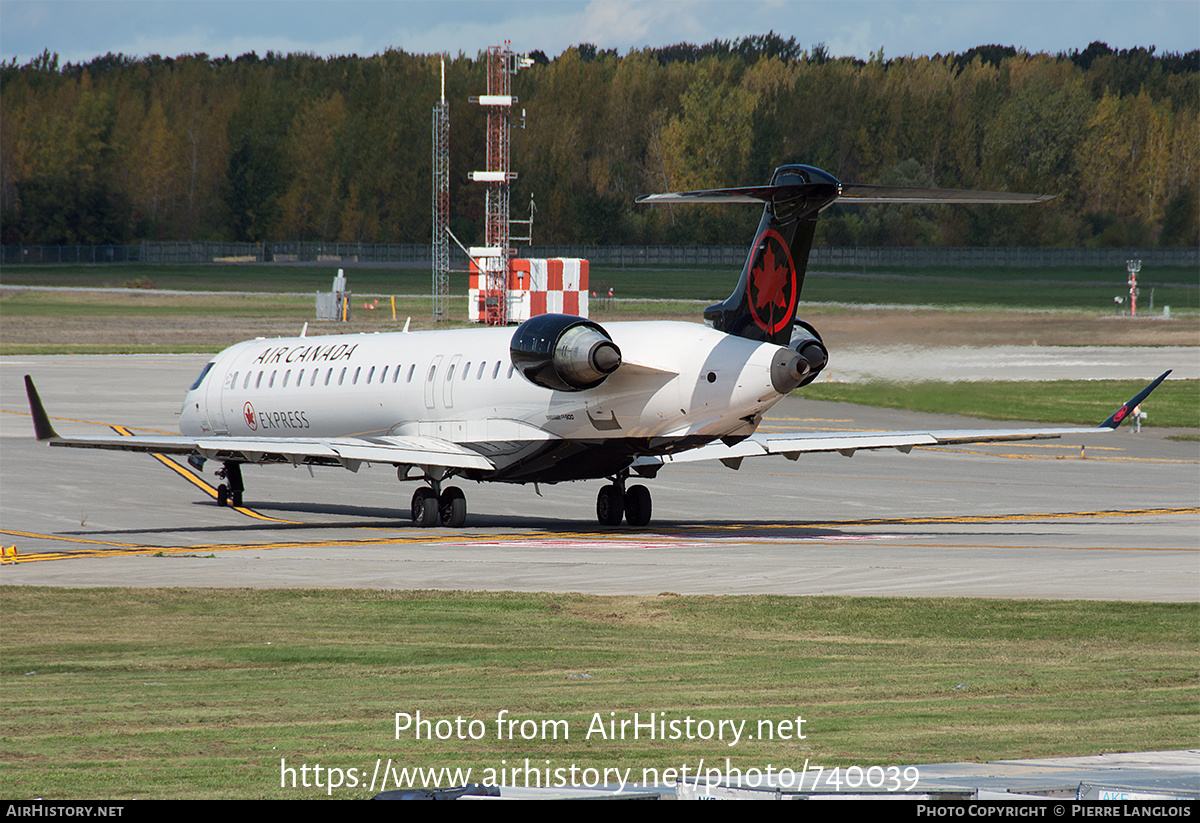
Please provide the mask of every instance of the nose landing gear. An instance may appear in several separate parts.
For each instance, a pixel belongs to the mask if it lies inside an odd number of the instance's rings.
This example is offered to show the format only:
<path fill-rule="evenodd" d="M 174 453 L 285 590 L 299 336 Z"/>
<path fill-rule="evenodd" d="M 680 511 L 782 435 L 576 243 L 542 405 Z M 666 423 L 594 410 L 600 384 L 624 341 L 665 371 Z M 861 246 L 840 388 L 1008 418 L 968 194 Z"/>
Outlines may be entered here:
<path fill-rule="evenodd" d="M 226 479 L 228 483 L 223 483 L 217 486 L 217 503 L 219 507 L 231 506 L 237 508 L 243 507 L 243 498 L 244 486 L 239 463 L 235 462 L 225 462 L 222 469 L 216 472 L 218 477 Z"/>

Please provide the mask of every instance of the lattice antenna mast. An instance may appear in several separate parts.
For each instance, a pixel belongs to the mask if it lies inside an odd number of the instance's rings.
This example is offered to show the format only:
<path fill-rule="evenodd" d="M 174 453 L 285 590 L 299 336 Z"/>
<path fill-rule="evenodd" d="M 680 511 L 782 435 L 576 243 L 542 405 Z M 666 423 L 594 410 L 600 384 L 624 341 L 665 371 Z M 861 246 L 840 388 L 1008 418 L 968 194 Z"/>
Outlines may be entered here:
<path fill-rule="evenodd" d="M 432 121 L 432 310 L 434 323 L 448 318 L 450 293 L 449 272 L 449 210 L 450 206 L 449 187 L 450 168 L 449 159 L 449 107 L 445 97 L 444 57 L 441 64 L 441 100 L 433 108 Z"/>
<path fill-rule="evenodd" d="M 511 93 L 511 79 L 520 65 L 528 64 L 524 60 L 519 63 L 510 46 L 509 40 L 502 46 L 489 47 L 487 55 L 488 94 L 470 100 L 487 107 L 487 170 L 471 172 L 470 178 L 487 184 L 485 207 L 485 247 L 472 249 L 472 255 L 476 257 L 484 277 L 485 323 L 489 325 L 505 325 L 508 321 L 508 260 L 515 254 L 510 237 L 510 182 L 518 176 L 510 169 L 510 143 L 511 111 L 516 99 Z"/>

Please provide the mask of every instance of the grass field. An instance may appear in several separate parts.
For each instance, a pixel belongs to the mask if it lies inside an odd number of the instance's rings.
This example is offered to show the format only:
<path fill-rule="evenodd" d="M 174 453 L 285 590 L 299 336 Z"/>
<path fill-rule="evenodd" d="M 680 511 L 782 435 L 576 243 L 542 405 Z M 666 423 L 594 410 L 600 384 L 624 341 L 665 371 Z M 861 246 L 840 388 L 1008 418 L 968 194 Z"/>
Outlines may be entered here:
<path fill-rule="evenodd" d="M 394 321 L 391 300 L 380 300 L 374 310 L 364 310 L 361 302 L 352 307 L 352 322 L 345 324 L 315 320 L 315 298 L 281 294 L 234 295 L 222 291 L 187 294 L 147 290 L 128 293 L 113 293 L 81 289 L 64 291 L 33 291 L 7 290 L 0 294 L 0 314 L 4 321 L 0 331 L 0 354 L 66 354 L 214 352 L 247 338 L 298 335 L 307 323 L 311 334 L 398 331 L 408 317 L 414 318 L 413 329 L 431 326 L 429 298 L 397 298 Z M 451 302 L 456 317 L 463 319 L 446 327 L 465 326 L 466 297 Z"/>
<path fill-rule="evenodd" d="M 56 284 L 64 287 L 46 291 L 6 288 L 0 292 L 0 354 L 210 352 L 251 337 L 295 336 L 307 322 L 310 334 L 393 331 L 411 317 L 413 330 L 467 326 L 465 288 L 449 302 L 448 321 L 433 323 L 427 271 L 411 270 L 352 269 L 349 278 L 355 293 L 351 323 L 316 322 L 313 294 L 330 286 L 330 270 L 322 268 L 255 266 L 87 267 L 6 268 L 2 276 L 4 285 Z M 817 326 L 832 347 L 920 342 L 924 345 L 1097 345 L 1126 346 L 1195 345 L 1200 338 L 1200 313 L 1174 312 L 1168 321 L 1161 314 L 1117 319 L 1111 312 L 1111 297 L 1097 310 L 1063 309 L 1047 297 L 1039 298 L 1037 310 L 959 305 L 934 309 L 917 307 L 987 294 L 987 289 L 972 281 L 965 286 L 970 295 L 948 291 L 945 285 L 961 282 L 934 270 L 901 277 L 824 274 L 811 276 L 800 313 Z M 590 316 L 602 322 L 659 319 L 698 321 L 706 303 L 725 297 L 733 287 L 732 273 L 713 269 L 615 270 L 617 302 L 595 301 Z M 864 291 L 826 296 L 896 306 L 887 310 L 866 310 L 845 303 L 821 302 L 822 290 L 844 282 Z M 1054 269 L 1057 285 L 1072 290 L 1081 272 Z M 96 289 L 148 282 L 158 287 L 103 292 Z M 592 281 L 603 294 L 605 280 L 602 268 Z M 1197 288 L 1176 283 L 1188 295 Z M 1006 275 L 1032 276 L 1024 270 Z"/>
<path fill-rule="evenodd" d="M 1098 381 L 988 382 L 951 383 L 877 383 L 849 384 L 816 382 L 796 392 L 809 399 L 958 415 L 994 420 L 1020 420 L 1085 425 L 1096 425 L 1113 413 L 1121 401 L 1133 396 L 1146 384 L 1140 381 Z M 1144 404 L 1149 423 L 1156 427 L 1200 428 L 1200 380 L 1165 381 Z"/>
<path fill-rule="evenodd" d="M 474 780 L 486 780 L 484 769 L 533 761 L 534 767 L 629 768 L 639 781 L 643 770 L 730 763 L 736 768 L 880 765 L 1194 747 L 1200 727 L 1195 653 L 1200 640 L 1195 605 L 931 599 L 740 597 L 597 597 L 577 595 L 342 591 L 59 589 L 3 587 L 0 678 L 3 780 L 7 797 L 118 798 L 317 797 L 324 790 L 280 788 L 281 763 L 360 770 L 365 785 L 378 758 L 392 758 L 394 767 L 471 767 Z M 615 740 L 586 735 L 594 720 L 631 719 L 633 711 L 679 719 L 744 721 L 752 735 L 760 722 L 806 721 L 775 740 Z M 397 738 L 395 713 L 419 713 L 425 720 L 477 721 L 478 740 Z M 510 719 L 535 721 L 537 739 L 498 739 L 494 720 L 502 709 Z M 568 739 L 542 739 L 544 722 L 565 721 Z M 369 797 L 366 785 L 334 791 L 335 797 Z"/>
<path fill-rule="evenodd" d="M 806 280 L 803 295 L 806 301 L 876 304 L 980 306 L 1090 310 L 1112 314 L 1114 296 L 1127 293 L 1124 270 L 1100 271 L 1086 267 L 1018 268 L 995 267 L 971 270 L 920 268 L 812 272 Z M 329 290 L 337 266 L 249 265 L 230 266 L 129 264 L 106 266 L 70 266 L 6 267 L 0 280 L 5 285 L 28 285 L 88 288 L 149 287 L 172 290 L 312 293 Z M 603 293 L 611 285 L 617 298 L 632 299 L 717 301 L 726 298 L 737 282 L 737 267 L 708 266 L 621 267 L 592 265 L 591 283 Z M 1141 274 L 1141 311 L 1150 313 L 1152 289 L 1154 312 L 1169 304 L 1174 312 L 1200 309 L 1200 286 L 1192 269 L 1165 268 Z M 429 295 L 431 287 L 431 271 L 421 268 L 350 268 L 347 275 L 351 290 L 358 295 Z M 466 293 L 466 275 L 452 275 L 452 292 Z"/>

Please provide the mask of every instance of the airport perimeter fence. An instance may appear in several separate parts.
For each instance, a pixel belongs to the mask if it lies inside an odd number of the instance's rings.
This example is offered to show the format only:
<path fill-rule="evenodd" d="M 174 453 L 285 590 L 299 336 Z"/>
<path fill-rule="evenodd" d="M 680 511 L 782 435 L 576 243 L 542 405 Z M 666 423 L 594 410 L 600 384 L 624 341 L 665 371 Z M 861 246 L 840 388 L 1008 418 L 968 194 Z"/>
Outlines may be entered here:
<path fill-rule="evenodd" d="M 409 267 L 432 266 L 429 244 L 375 244 L 290 242 L 268 243 L 196 242 L 147 242 L 133 245 L 77 246 L 3 246 L 0 266 L 115 263 L 193 264 L 208 263 L 298 263 L 322 265 L 387 264 Z M 863 267 L 1035 267 L 1090 266 L 1098 268 L 1124 268 L 1127 260 L 1140 259 L 1144 267 L 1200 267 L 1200 247 L 1107 248 L 927 247 L 815 247 L 810 255 L 809 268 L 824 266 Z M 518 256 L 536 258 L 585 258 L 595 265 L 630 267 L 665 265 L 701 265 L 742 266 L 748 250 L 745 246 L 646 246 L 538 245 L 518 247 Z M 452 249 L 451 267 L 465 270 L 468 261 L 460 249 Z"/>

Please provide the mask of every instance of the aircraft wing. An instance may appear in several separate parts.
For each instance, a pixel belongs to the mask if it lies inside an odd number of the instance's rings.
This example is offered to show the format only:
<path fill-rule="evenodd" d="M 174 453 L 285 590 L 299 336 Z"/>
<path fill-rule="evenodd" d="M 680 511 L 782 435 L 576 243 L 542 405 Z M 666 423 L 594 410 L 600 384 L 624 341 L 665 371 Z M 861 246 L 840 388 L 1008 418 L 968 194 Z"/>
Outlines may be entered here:
<path fill-rule="evenodd" d="M 914 446 L 929 446 L 1056 438 L 1070 434 L 1094 434 L 1111 432 L 1112 428 L 1067 428 L 955 430 L 940 430 L 893 432 L 820 432 L 808 434 L 753 435 L 733 445 L 716 442 L 685 452 L 654 458 L 641 458 L 637 464 L 688 462 L 718 459 L 736 469 L 743 458 L 770 455 L 781 455 L 794 460 L 802 453 L 837 452 L 850 457 L 857 451 L 893 448 L 908 454 Z"/>
<path fill-rule="evenodd" d="M 325 438 L 210 437 L 156 436 L 108 436 L 64 438 L 54 430 L 30 378 L 26 375 L 25 380 L 37 438 L 54 446 L 197 456 L 212 460 L 254 463 L 290 463 L 296 465 L 332 465 L 356 470 L 364 462 L 436 466 L 452 468 L 491 470 L 496 467 L 491 460 L 466 447 L 443 439 L 425 436 L 393 436 Z"/>
<path fill-rule="evenodd" d="M 908 454 L 913 447 L 1060 438 L 1065 435 L 1092 435 L 1110 433 L 1170 374 L 1169 370 L 1152 382 L 1096 427 L 1064 427 L 958 430 L 934 430 L 895 432 L 823 432 L 796 434 L 753 435 L 731 445 L 719 441 L 678 454 L 639 458 L 634 465 L 648 468 L 669 463 L 718 459 L 736 470 L 745 457 L 781 454 L 794 461 L 802 453 L 835 451 L 850 457 L 855 451 L 894 448 Z"/>

